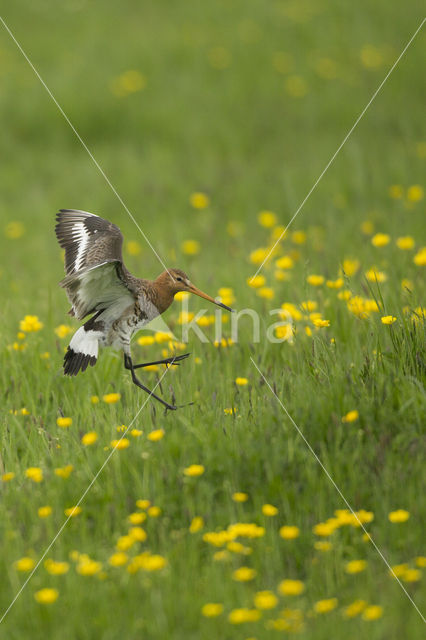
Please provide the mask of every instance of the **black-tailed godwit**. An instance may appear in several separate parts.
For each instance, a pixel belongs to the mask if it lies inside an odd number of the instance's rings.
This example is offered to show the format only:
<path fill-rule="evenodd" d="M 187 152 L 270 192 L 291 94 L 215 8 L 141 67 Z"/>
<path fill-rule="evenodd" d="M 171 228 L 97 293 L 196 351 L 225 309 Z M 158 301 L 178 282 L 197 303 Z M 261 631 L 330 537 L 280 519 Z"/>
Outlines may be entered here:
<path fill-rule="evenodd" d="M 175 365 L 187 357 L 188 353 L 148 363 L 134 364 L 131 357 L 130 342 L 133 334 L 168 308 L 177 292 L 184 291 L 193 293 L 230 311 L 230 308 L 196 288 L 182 270 L 173 268 L 163 272 L 153 281 L 134 277 L 125 267 L 122 256 L 123 237 L 119 228 L 111 222 L 91 213 L 75 210 L 60 210 L 57 216 L 56 235 L 60 245 L 65 251 L 65 266 L 66 276 L 59 284 L 65 289 L 72 307 L 69 313 L 80 320 L 93 313 L 91 318 L 75 332 L 71 340 L 64 358 L 64 374 L 73 376 L 86 369 L 89 365 L 94 366 L 97 360 L 99 346 L 110 346 L 123 351 L 125 368 L 130 370 L 133 382 L 169 409 L 178 408 L 168 403 L 148 389 L 136 376 L 135 369 L 155 364 Z"/>

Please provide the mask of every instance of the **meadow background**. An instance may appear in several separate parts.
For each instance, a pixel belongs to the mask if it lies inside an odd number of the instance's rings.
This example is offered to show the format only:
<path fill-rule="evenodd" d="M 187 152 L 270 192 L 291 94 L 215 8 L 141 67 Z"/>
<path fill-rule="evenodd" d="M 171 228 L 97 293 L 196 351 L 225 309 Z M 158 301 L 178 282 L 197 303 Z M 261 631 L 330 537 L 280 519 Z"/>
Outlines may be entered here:
<path fill-rule="evenodd" d="M 4 9 L 3 17 L 166 264 L 185 269 L 196 285 L 213 295 L 220 293 L 237 309 L 252 307 L 261 315 L 262 342 L 252 344 L 250 321 L 242 321 L 239 342 L 229 344 L 229 320 L 223 324 L 224 343 L 215 347 L 213 326 L 204 327 L 212 342 L 189 341 L 190 358 L 165 376 L 160 389 L 165 399 L 195 404 L 165 415 L 158 403 L 149 402 L 132 422 L 146 396 L 133 386 L 118 354 L 105 350 L 96 367 L 72 380 L 62 377 L 63 352 L 77 324 L 66 315 L 69 306 L 57 283 L 63 276 L 62 257 L 54 235 L 54 213 L 60 208 L 79 208 L 105 216 L 123 229 L 125 263 L 137 276 L 153 278 L 163 269 L 5 30 L 0 26 L 1 169 L 0 174 L 1 408 L 0 609 L 3 613 L 110 452 L 123 427 L 131 429 L 59 537 L 0 626 L 0 638 L 274 639 L 291 634 L 312 640 L 333 637 L 380 639 L 423 637 L 423 620 L 365 535 L 252 363 L 253 358 L 419 607 L 424 606 L 424 399 L 424 184 L 426 144 L 423 29 L 287 233 L 253 287 L 247 283 L 422 20 L 421 4 L 330 0 L 171 2 L 18 0 Z M 148 331 L 134 347 L 135 360 L 151 360 L 184 348 Z M 271 345 L 265 338 L 271 310 L 282 306 L 292 316 L 294 330 L 280 329 L 287 341 Z M 177 336 L 184 320 L 177 301 L 164 318 Z M 140 375 L 153 387 L 164 371 L 152 370 Z M 202 308 L 200 299 L 189 300 L 192 313 Z"/>

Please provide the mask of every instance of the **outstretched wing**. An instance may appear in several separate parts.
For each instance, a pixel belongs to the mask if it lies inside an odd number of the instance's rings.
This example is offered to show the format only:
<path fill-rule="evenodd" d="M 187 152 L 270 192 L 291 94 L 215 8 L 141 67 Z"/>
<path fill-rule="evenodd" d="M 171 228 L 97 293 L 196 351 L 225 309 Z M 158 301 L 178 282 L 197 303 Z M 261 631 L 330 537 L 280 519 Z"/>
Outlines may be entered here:
<path fill-rule="evenodd" d="M 123 237 L 119 228 L 110 222 L 90 213 L 76 210 L 60 210 L 56 217 L 57 223 L 55 229 L 59 244 L 65 251 L 65 270 L 67 275 L 60 285 L 65 288 L 72 307 L 70 313 L 80 319 L 91 313 L 117 305 L 117 310 L 123 309 L 134 303 L 137 294 L 136 281 L 123 265 L 122 254 Z"/>

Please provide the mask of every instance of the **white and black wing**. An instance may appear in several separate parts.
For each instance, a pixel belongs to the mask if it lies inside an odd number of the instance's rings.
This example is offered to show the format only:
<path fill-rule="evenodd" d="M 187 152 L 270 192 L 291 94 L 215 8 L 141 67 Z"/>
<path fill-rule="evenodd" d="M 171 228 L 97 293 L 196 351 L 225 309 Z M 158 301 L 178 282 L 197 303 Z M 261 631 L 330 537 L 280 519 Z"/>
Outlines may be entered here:
<path fill-rule="evenodd" d="M 123 266 L 122 253 L 123 237 L 119 228 L 110 222 L 91 213 L 75 210 L 60 210 L 56 217 L 57 223 L 55 230 L 59 244 L 65 251 L 65 270 L 67 275 L 60 285 L 65 288 L 72 307 L 71 314 L 80 319 L 91 313 L 117 305 L 118 308 L 124 308 L 134 303 L 137 292 L 135 285 L 137 280 Z"/>

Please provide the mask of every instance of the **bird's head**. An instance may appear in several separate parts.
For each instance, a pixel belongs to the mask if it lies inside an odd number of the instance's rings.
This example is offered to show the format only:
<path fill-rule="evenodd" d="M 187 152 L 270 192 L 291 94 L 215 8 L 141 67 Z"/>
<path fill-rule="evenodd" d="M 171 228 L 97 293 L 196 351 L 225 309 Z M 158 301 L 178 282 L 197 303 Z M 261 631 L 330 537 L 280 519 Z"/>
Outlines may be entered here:
<path fill-rule="evenodd" d="M 174 295 L 179 292 L 187 292 L 192 293 L 213 303 L 229 311 L 234 311 L 231 308 L 216 300 L 193 285 L 188 276 L 180 269 L 173 268 L 163 272 L 157 279 L 158 286 L 168 287 L 166 288 Z"/>

